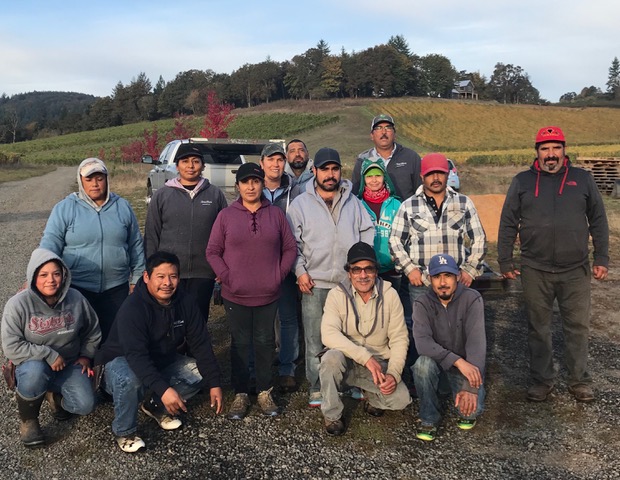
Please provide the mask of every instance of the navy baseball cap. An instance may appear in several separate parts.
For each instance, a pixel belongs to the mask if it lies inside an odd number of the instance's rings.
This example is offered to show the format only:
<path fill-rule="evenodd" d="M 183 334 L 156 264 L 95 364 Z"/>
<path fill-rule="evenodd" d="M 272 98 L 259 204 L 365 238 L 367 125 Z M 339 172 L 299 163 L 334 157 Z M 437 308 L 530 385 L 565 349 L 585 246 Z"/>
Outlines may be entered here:
<path fill-rule="evenodd" d="M 448 273 L 456 275 L 460 274 L 459 273 L 459 268 L 456 262 L 453 257 L 447 254 L 438 254 L 432 257 L 428 265 L 428 269 L 430 276 L 434 276 L 443 273 Z"/>

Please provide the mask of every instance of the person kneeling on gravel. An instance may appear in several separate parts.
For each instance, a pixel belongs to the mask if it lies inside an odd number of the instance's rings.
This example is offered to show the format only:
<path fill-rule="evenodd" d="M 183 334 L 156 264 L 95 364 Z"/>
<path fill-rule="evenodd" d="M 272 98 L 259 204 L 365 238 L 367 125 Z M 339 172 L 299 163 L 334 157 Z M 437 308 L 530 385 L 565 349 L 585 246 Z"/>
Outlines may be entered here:
<path fill-rule="evenodd" d="M 136 435 L 138 408 L 146 415 L 156 420 L 163 430 L 175 430 L 183 424 L 177 415 L 187 411 L 186 400 L 205 388 L 209 388 L 211 405 L 220 414 L 223 406 L 220 372 L 212 347 L 211 339 L 199 307 L 193 297 L 178 289 L 180 281 L 180 269 L 178 256 L 160 250 L 149 257 L 142 277 L 137 283 L 133 294 L 128 297 L 122 305 L 113 324 L 110 335 L 97 354 L 97 363 L 104 366 L 103 387 L 113 397 L 115 418 L 112 424 L 112 430 L 122 451 L 133 453 L 146 447 L 144 441 Z M 186 342 L 195 359 L 176 352 Z"/>
<path fill-rule="evenodd" d="M 22 443 L 28 447 L 41 446 L 46 442 L 38 420 L 41 405 L 46 398 L 50 404 L 52 415 L 56 420 L 68 420 L 73 414 L 86 415 L 94 411 L 96 400 L 91 381 L 91 361 L 101 340 L 101 333 L 96 314 L 86 299 L 80 292 L 70 287 L 71 273 L 59 256 L 46 249 L 35 249 L 32 254 L 27 269 L 27 287 L 7 301 L 2 320 L 2 348 L 7 358 L 15 364 L 16 397 L 21 424 L 20 433 Z"/>
<path fill-rule="evenodd" d="M 373 417 L 383 416 L 384 410 L 402 410 L 412 402 L 407 386 L 400 380 L 410 342 L 403 314 L 403 308 L 398 295 L 389 282 L 384 282 L 378 275 L 379 266 L 373 247 L 363 242 L 358 242 L 349 249 L 345 266 L 348 278 L 328 292 L 321 324 L 321 336 L 323 344 L 328 348 L 322 355 L 319 370 L 322 400 L 321 410 L 325 420 L 326 432 L 330 435 L 340 435 L 344 433 L 345 427 L 342 420 L 343 404 L 339 397 L 339 391 L 345 386 L 362 388 L 365 397 L 364 410 Z"/>
<path fill-rule="evenodd" d="M 439 395 L 442 386 L 448 384 L 452 393 L 454 405 L 458 415 L 457 426 L 464 431 L 474 427 L 477 417 L 482 413 L 485 394 L 483 383 L 486 353 L 486 339 L 482 295 L 458 282 L 459 268 L 454 258 L 447 254 L 437 254 L 430 259 L 428 270 L 432 289 L 416 299 L 413 306 L 413 335 L 417 350 L 420 356 L 412 368 L 415 384 L 419 399 L 419 411 L 421 423 L 416 435 L 419 440 L 433 441 L 437 431 L 437 425 L 441 417 Z"/>

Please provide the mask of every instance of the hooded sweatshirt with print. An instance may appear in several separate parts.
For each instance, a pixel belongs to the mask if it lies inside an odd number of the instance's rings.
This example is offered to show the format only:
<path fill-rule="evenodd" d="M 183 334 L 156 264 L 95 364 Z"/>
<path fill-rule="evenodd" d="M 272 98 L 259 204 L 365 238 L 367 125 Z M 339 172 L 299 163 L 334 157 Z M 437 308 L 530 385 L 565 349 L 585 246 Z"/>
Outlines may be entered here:
<path fill-rule="evenodd" d="M 138 223 L 131 206 L 126 200 L 111 192 L 108 175 L 107 198 L 103 205 L 97 206 L 83 189 L 80 173 L 81 167 L 94 161 L 90 158 L 83 161 L 78 168 L 77 173 L 78 192 L 69 195 L 54 206 L 48 220 L 39 247 L 48 249 L 60 256 L 71 271 L 72 277 L 72 284 L 90 292 L 101 293 L 130 281 L 133 285 L 139 279 L 145 268 L 143 242 Z"/>
<path fill-rule="evenodd" d="M 298 253 L 294 271 L 298 278 L 307 272 L 317 287 L 327 289 L 335 287 L 347 277 L 343 267 L 346 263 L 347 253 L 351 246 L 360 241 L 372 245 L 375 232 L 373 221 L 360 201 L 352 192 L 352 183 L 347 180 L 342 180 L 338 199 L 330 212 L 325 202 L 316 191 L 315 182 L 308 182 L 305 192 L 296 197 L 288 209 L 287 216 L 296 240 Z"/>
<path fill-rule="evenodd" d="M 608 267 L 609 228 L 602 197 L 591 174 L 583 169 L 574 167 L 566 156 L 564 165 L 555 175 L 541 170 L 536 159 L 529 170 L 517 174 L 510 185 L 501 214 L 498 242 L 498 262 L 502 272 L 514 271 L 513 258 L 513 246 L 518 233 L 521 245 L 521 263 L 537 270 L 556 273 L 568 271 L 589 264 L 589 236 L 592 236 L 594 265 Z"/>
<path fill-rule="evenodd" d="M 358 195 L 367 211 L 375 224 L 374 249 L 377 255 L 377 260 L 380 266 L 380 273 L 389 272 L 395 268 L 395 260 L 390 250 L 389 241 L 391 233 L 393 221 L 401 204 L 400 200 L 396 197 L 395 188 L 389 175 L 387 175 L 385 166 L 382 159 L 372 160 L 368 159 L 364 159 L 361 169 L 362 179 L 359 190 Z M 383 173 L 385 185 L 389 196 L 380 203 L 379 212 L 379 216 L 376 214 L 371 201 L 364 198 L 365 184 L 363 180 L 366 172 L 369 168 L 379 168 Z"/>
<path fill-rule="evenodd" d="M 67 364 L 72 364 L 80 357 L 93 358 L 101 339 L 101 334 L 96 314 L 88 302 L 79 291 L 70 288 L 71 274 L 60 258 L 51 251 L 43 249 L 35 249 L 32 254 L 27 269 L 27 283 L 28 287 L 9 299 L 5 306 L 2 321 L 2 346 L 5 356 L 17 365 L 29 360 L 45 361 L 51 366 L 60 355 Z M 60 294 L 56 303 L 50 307 L 35 287 L 35 274 L 40 267 L 52 260 L 58 261 L 62 265 L 63 279 Z"/>

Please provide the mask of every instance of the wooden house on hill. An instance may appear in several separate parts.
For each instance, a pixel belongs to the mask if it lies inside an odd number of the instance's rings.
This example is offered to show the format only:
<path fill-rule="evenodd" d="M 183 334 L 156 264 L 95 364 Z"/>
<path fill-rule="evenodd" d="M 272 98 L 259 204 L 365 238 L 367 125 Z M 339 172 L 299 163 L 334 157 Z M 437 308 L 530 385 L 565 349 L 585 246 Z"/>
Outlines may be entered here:
<path fill-rule="evenodd" d="M 474 83 L 470 80 L 461 80 L 455 83 L 455 87 L 452 91 L 452 99 L 471 99 L 476 100 L 478 99 L 478 95 L 475 91 Z"/>

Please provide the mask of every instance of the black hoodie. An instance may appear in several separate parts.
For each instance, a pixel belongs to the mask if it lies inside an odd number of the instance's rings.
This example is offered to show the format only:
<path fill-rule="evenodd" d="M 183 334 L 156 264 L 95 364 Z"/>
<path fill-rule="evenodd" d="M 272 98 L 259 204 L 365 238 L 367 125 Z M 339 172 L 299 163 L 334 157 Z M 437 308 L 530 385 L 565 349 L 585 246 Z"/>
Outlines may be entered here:
<path fill-rule="evenodd" d="M 177 354 L 177 347 L 187 342 L 206 387 L 211 388 L 221 386 L 220 371 L 212 347 L 211 340 L 203 317 L 194 299 L 180 290 L 176 291 L 170 304 L 166 306 L 160 305 L 149 293 L 146 285 L 141 278 L 137 283 L 133 293 L 124 302 L 118 312 L 108 338 L 98 353 L 96 359 L 96 364 L 104 364 L 120 356 L 125 356 L 131 368 L 145 387 L 161 397 L 170 385 L 159 372 L 175 361 Z"/>
<path fill-rule="evenodd" d="M 555 175 L 541 170 L 536 160 L 529 170 L 520 173 L 515 176 L 507 193 L 501 216 L 498 241 L 498 262 L 503 273 L 513 270 L 513 248 L 517 233 L 520 239 L 522 264 L 538 270 L 550 272 L 564 272 L 589 264 L 588 254 L 589 236 L 592 236 L 594 251 L 594 265 L 608 266 L 608 252 L 609 230 L 603 201 L 591 174 L 580 168 L 572 167 L 567 156 L 564 165 Z"/>

